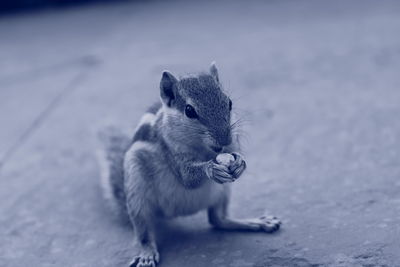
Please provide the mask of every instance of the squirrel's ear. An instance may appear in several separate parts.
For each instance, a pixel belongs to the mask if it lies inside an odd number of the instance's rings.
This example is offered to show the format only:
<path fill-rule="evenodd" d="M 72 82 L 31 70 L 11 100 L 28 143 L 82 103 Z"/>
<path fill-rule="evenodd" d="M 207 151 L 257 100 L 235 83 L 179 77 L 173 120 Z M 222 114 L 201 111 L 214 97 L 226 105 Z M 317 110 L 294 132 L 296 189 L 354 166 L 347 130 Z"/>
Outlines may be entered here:
<path fill-rule="evenodd" d="M 211 64 L 210 68 L 210 72 L 211 74 L 218 83 L 219 81 L 218 71 L 217 69 L 215 61 L 214 60 Z"/>
<path fill-rule="evenodd" d="M 160 83 L 160 93 L 162 101 L 169 106 L 171 106 L 172 101 L 175 100 L 176 95 L 176 83 L 179 81 L 168 71 L 163 71 L 162 76 Z"/>

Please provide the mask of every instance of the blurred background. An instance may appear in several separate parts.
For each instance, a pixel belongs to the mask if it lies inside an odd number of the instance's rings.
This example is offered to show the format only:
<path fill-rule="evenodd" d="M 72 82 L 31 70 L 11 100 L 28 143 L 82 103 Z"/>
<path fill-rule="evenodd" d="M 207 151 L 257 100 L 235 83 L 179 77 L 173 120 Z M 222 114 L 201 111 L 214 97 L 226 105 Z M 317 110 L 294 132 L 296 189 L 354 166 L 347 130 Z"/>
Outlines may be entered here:
<path fill-rule="evenodd" d="M 115 124 L 128 132 L 135 126 L 146 107 L 159 98 L 158 88 L 162 70 L 167 69 L 178 75 L 208 70 L 211 61 L 216 60 L 224 88 L 232 98 L 235 112 L 243 119 L 243 149 L 248 165 L 247 173 L 234 184 L 231 211 L 236 217 L 250 217 L 268 213 L 283 219 L 282 231 L 273 235 L 216 232 L 209 228 L 205 214 L 179 219 L 160 229 L 161 266 L 400 266 L 400 228 L 400 3 L 396 1 L 353 0 L 341 1 L 294 0 L 242 1 L 123 1 L 7 0 L 0 4 L 0 266 L 125 266 L 132 256 L 131 231 L 117 224 L 104 207 L 98 184 L 99 173 L 95 155 L 97 147 L 95 132 L 104 124 Z"/>
<path fill-rule="evenodd" d="M 0 11 L 7 13 L 19 11 L 23 11 L 35 9 L 39 9 L 51 7 L 64 7 L 67 5 L 74 5 L 91 3 L 100 2 L 116 2 L 120 0 L 2 0 L 0 3 Z"/>

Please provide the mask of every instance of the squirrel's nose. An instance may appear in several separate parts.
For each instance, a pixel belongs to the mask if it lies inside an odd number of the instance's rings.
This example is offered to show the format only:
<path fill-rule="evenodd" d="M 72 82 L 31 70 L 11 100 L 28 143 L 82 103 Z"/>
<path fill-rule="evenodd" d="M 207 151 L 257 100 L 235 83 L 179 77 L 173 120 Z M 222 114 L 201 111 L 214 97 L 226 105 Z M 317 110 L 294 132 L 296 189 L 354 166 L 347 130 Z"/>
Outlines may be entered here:
<path fill-rule="evenodd" d="M 224 134 L 220 140 L 218 140 L 218 144 L 221 146 L 227 146 L 231 144 L 232 142 L 232 137 L 230 131 L 228 131 L 225 133 Z"/>
<path fill-rule="evenodd" d="M 222 151 L 223 147 L 221 146 L 211 146 L 211 149 L 217 153 L 220 153 Z"/>
<path fill-rule="evenodd" d="M 232 138 L 231 133 L 229 128 L 225 128 L 227 129 L 217 129 L 213 134 L 215 139 L 213 140 L 215 141 L 213 145 L 217 147 L 224 147 L 230 145 L 232 142 Z"/>

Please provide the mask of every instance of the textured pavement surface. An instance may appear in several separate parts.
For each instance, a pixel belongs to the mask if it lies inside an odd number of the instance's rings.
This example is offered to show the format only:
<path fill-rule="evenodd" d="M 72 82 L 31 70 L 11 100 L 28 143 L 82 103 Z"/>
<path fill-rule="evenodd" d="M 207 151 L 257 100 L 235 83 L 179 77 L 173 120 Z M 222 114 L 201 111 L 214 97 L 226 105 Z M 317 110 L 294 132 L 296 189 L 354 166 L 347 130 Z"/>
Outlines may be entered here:
<path fill-rule="evenodd" d="M 0 266 L 89 266 L 125 266 L 132 256 L 131 231 L 113 220 L 103 204 L 98 184 L 99 172 L 95 156 L 97 146 L 94 133 L 101 125 L 113 123 L 128 131 L 137 123 L 144 109 L 158 97 L 158 84 L 163 68 L 178 74 L 206 70 L 212 60 L 216 60 L 223 84 L 232 97 L 236 111 L 244 120 L 244 152 L 248 165 L 247 173 L 234 185 L 231 213 L 242 218 L 269 213 L 280 217 L 285 224 L 278 234 L 220 233 L 209 228 L 204 213 L 174 221 L 160 228 L 161 266 L 230 266 L 234 267 L 263 266 L 400 266 L 400 4 L 396 1 L 285 1 L 145 1 L 87 5 L 54 10 L 50 9 L 0 17 Z"/>

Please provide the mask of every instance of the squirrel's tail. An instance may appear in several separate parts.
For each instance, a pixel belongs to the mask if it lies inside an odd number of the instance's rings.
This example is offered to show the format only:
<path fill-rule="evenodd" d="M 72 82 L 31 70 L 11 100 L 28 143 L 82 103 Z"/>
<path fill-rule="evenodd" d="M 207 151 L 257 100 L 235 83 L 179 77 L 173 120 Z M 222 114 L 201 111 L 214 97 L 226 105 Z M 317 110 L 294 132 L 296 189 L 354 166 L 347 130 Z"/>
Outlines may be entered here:
<path fill-rule="evenodd" d="M 124 192 L 124 177 L 123 164 L 126 151 L 128 150 L 131 143 L 131 138 L 116 128 L 114 127 L 107 127 L 98 132 L 98 138 L 101 143 L 101 147 L 98 151 L 97 155 L 100 167 L 101 185 L 103 192 L 105 198 L 112 211 L 118 215 L 120 219 L 126 220 L 127 218 L 125 193 Z"/>

